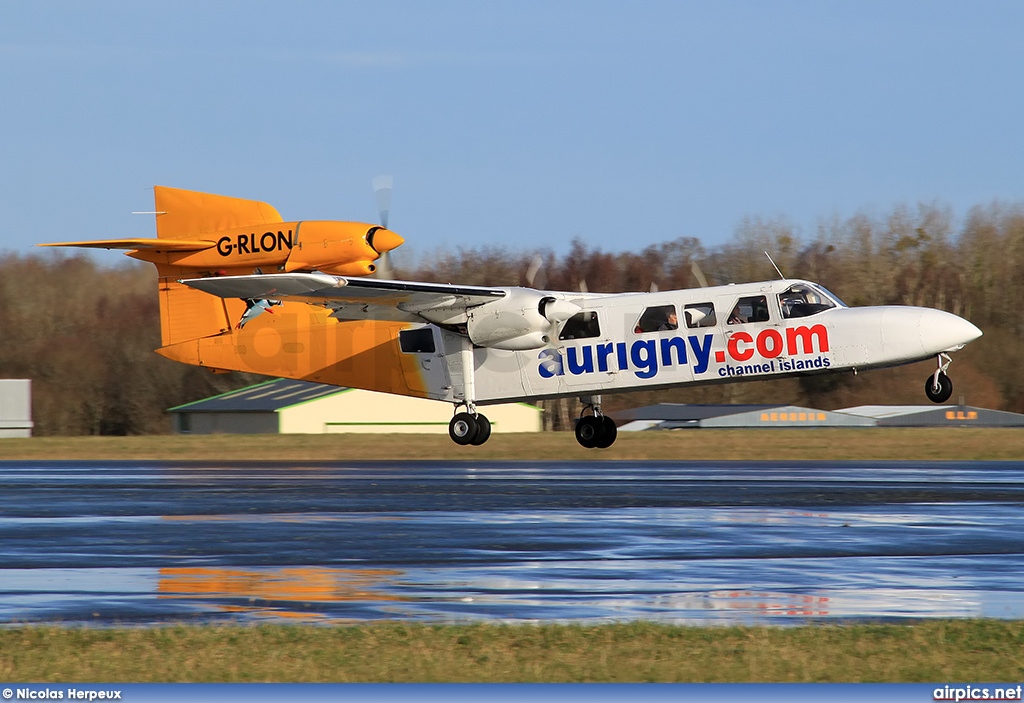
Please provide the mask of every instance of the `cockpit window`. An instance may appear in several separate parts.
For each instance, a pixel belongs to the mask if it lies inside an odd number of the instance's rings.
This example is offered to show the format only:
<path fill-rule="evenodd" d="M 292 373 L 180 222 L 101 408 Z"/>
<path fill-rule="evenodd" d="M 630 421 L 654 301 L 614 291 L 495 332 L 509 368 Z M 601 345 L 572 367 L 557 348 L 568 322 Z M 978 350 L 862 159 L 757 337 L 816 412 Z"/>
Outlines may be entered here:
<path fill-rule="evenodd" d="M 793 285 L 779 296 L 780 307 L 785 318 L 796 318 L 810 316 L 838 306 L 838 300 L 822 288 L 804 283 L 799 283 Z"/>
<path fill-rule="evenodd" d="M 766 296 L 750 296 L 739 299 L 731 312 L 727 321 L 730 325 L 747 323 L 752 322 L 765 322 L 769 320 L 767 300 Z"/>
<path fill-rule="evenodd" d="M 566 340 L 600 337 L 600 330 L 597 312 L 591 311 L 581 311 L 567 320 L 563 326 L 558 336 L 559 340 Z"/>
<path fill-rule="evenodd" d="M 672 330 L 678 329 L 678 321 L 675 305 L 650 306 L 645 309 L 634 328 L 634 332 L 638 334 L 657 331 Z"/>

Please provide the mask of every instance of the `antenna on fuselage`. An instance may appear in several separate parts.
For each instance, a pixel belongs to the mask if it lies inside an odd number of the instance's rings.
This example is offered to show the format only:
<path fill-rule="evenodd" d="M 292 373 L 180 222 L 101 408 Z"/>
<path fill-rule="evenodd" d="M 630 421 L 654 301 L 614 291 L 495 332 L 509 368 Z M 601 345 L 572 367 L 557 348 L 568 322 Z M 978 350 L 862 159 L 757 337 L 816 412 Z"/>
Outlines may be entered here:
<path fill-rule="evenodd" d="M 765 256 L 766 256 L 781 279 L 785 279 L 785 277 L 780 270 L 772 258 L 767 251 L 764 251 Z"/>

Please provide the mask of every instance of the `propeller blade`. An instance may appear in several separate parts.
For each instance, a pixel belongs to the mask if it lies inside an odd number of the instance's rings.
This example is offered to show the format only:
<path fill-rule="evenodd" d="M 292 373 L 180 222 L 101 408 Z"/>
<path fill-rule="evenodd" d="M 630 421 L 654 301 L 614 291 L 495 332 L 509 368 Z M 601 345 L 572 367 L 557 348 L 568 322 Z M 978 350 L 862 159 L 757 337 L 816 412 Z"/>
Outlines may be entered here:
<path fill-rule="evenodd" d="M 375 263 L 376 265 L 376 270 L 373 275 L 376 278 L 388 280 L 394 280 L 395 277 L 393 268 L 390 259 L 390 252 L 386 251 L 379 256 Z"/>
<path fill-rule="evenodd" d="M 691 261 L 691 272 L 694 277 L 702 288 L 704 287 L 708 287 L 708 283 L 703 273 L 698 265 L 696 261 Z"/>
<path fill-rule="evenodd" d="M 526 272 L 526 280 L 529 287 L 534 288 L 543 289 L 546 285 L 546 276 L 542 270 L 543 262 L 543 258 L 538 254 L 531 262 Z"/>
<path fill-rule="evenodd" d="M 380 175 L 372 179 L 372 185 L 379 213 L 379 220 L 385 235 L 389 235 L 391 239 L 384 239 L 383 235 L 376 237 L 376 241 L 370 244 L 381 254 L 376 261 L 376 271 L 370 276 L 380 279 L 393 280 L 395 276 L 390 257 L 389 251 L 401 244 L 402 240 L 388 230 L 388 224 L 394 180 L 392 175 Z"/>
<path fill-rule="evenodd" d="M 389 175 L 383 175 L 373 178 L 372 182 L 373 188 L 377 203 L 380 219 L 380 223 L 386 230 L 388 227 L 388 223 L 393 186 L 393 176 Z"/>

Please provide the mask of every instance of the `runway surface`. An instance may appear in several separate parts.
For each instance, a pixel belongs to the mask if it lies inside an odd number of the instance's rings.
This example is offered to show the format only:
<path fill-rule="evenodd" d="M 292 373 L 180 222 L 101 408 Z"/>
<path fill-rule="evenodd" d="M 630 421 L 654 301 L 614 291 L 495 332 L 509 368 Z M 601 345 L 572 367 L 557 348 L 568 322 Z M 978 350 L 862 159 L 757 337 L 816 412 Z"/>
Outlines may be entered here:
<path fill-rule="evenodd" d="M 950 617 L 1024 618 L 1024 462 L 943 463 L 471 462 L 336 463 L 0 462 L 0 623 L 145 624 L 176 622 L 353 622 L 385 619 L 422 622 L 531 621 L 591 623 L 640 619 L 676 623 L 798 624 L 805 622 Z"/>

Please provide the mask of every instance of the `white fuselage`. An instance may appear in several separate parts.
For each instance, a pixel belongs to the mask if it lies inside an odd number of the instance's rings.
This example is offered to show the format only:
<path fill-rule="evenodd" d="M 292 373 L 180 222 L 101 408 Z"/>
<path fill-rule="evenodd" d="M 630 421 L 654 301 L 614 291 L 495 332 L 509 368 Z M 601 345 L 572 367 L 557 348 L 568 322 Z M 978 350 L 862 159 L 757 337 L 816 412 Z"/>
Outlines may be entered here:
<path fill-rule="evenodd" d="M 556 293 L 557 298 L 580 306 L 581 314 L 552 328 L 545 347 L 518 352 L 477 346 L 469 351 L 466 336 L 435 327 L 434 352 L 416 352 L 430 398 L 455 402 L 466 400 L 467 383 L 462 370 L 466 353 L 472 355 L 474 370 L 470 393 L 479 404 L 534 398 L 597 395 L 610 392 L 779 377 L 789 375 L 892 366 L 924 359 L 959 348 L 982 334 L 973 324 L 953 314 L 927 308 L 895 306 L 848 308 L 824 289 L 806 281 L 780 280 L 766 282 L 661 292 L 605 295 Z"/>

